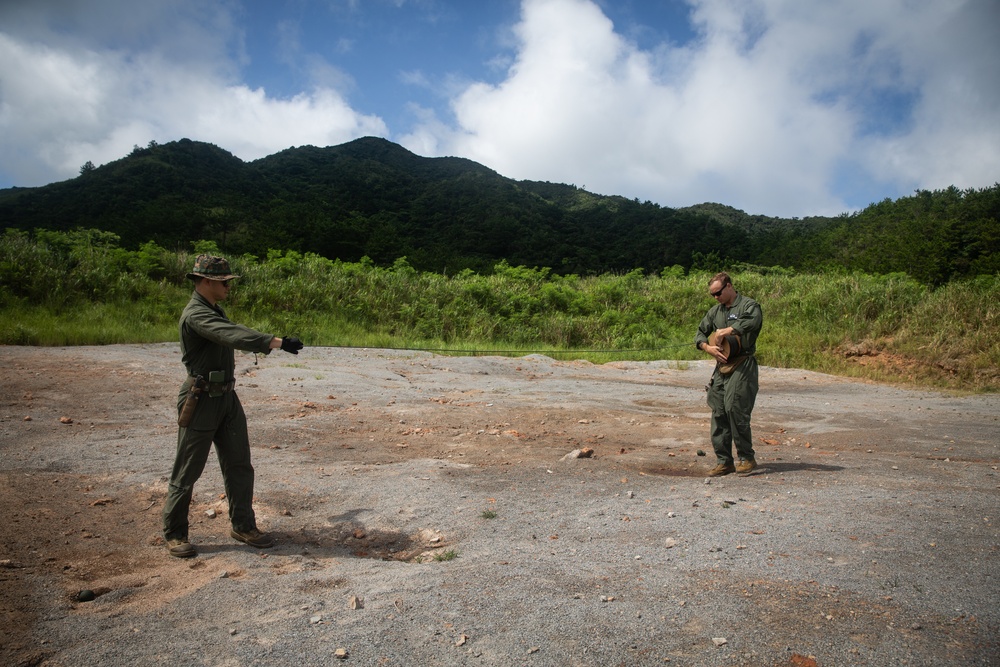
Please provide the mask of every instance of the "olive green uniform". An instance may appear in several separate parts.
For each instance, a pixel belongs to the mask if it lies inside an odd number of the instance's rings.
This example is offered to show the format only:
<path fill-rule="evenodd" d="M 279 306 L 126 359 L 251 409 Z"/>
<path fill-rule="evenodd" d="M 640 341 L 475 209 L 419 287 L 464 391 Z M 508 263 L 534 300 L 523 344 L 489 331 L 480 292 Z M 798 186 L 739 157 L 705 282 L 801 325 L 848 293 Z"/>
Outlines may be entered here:
<path fill-rule="evenodd" d="M 241 532 L 256 529 L 256 523 L 252 504 L 254 481 L 245 413 L 234 389 L 235 358 L 234 349 L 268 354 L 270 342 L 275 337 L 231 322 L 219 306 L 215 306 L 195 291 L 179 319 L 181 357 L 189 376 L 181 387 L 177 404 L 179 413 L 195 377 L 200 376 L 208 380 L 211 371 L 222 371 L 222 380 L 203 391 L 189 426 L 179 428 L 177 450 L 163 512 L 164 536 L 166 540 L 188 538 L 188 515 L 194 484 L 203 472 L 211 445 L 215 444 L 229 504 L 229 516 L 234 529 Z"/>
<path fill-rule="evenodd" d="M 711 441 L 719 464 L 733 464 L 733 442 L 739 459 L 754 459 L 750 421 L 758 389 L 758 365 L 755 357 L 756 341 L 762 327 L 763 317 L 760 305 L 754 299 L 738 294 L 731 308 L 719 303 L 710 309 L 699 325 L 695 341 L 696 347 L 708 342 L 708 338 L 716 330 L 730 327 L 739 335 L 746 359 L 728 375 L 722 375 L 717 365 L 708 389 L 707 401 L 711 411 Z"/>

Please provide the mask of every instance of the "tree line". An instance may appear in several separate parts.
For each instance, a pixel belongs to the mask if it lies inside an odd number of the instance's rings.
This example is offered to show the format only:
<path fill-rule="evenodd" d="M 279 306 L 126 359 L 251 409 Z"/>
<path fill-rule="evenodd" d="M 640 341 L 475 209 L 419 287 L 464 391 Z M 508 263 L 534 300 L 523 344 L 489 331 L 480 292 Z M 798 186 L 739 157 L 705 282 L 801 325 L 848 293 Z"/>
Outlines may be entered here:
<path fill-rule="evenodd" d="M 984 189 L 919 191 L 912 196 L 875 203 L 860 212 L 829 218 L 786 219 L 755 215 L 714 203 L 676 209 L 618 196 L 600 196 L 571 185 L 508 179 L 473 161 L 460 158 L 422 158 L 387 140 L 369 137 L 332 147 L 301 146 L 247 163 L 213 144 L 186 140 L 135 148 L 128 156 L 99 167 L 87 162 L 77 178 L 40 187 L 0 189 L 0 227 L 27 230 L 99 229 L 115 234 L 125 248 L 136 249 L 151 241 L 165 248 L 189 251 L 194 240 L 210 240 L 227 254 L 264 256 L 275 247 L 353 263 L 366 257 L 377 266 L 390 266 L 403 256 L 414 269 L 447 275 L 466 270 L 488 273 L 502 260 L 513 266 L 544 267 L 559 275 L 709 270 L 740 265 L 775 267 L 799 271 L 861 271 L 878 274 L 905 273 L 930 286 L 1000 272 L 1000 184 Z"/>

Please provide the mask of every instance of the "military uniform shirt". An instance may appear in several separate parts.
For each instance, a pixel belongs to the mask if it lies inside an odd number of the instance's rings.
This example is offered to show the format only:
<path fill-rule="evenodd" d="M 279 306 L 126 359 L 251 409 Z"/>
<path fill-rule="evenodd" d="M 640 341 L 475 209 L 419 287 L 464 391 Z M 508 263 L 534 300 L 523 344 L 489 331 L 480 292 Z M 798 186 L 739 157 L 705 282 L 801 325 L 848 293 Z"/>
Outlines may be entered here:
<path fill-rule="evenodd" d="M 741 345 L 747 355 L 753 355 L 755 351 L 756 340 L 761 330 L 763 322 L 762 310 L 759 304 L 752 298 L 738 294 L 732 307 L 727 307 L 719 302 L 709 310 L 699 325 L 695 341 L 696 348 L 702 343 L 707 343 L 709 337 L 714 331 L 728 327 L 732 327 L 735 333 L 740 336 Z"/>
<path fill-rule="evenodd" d="M 235 361 L 234 349 L 268 354 L 273 335 L 262 333 L 245 326 L 231 322 L 219 305 L 214 306 L 198 292 L 194 292 L 183 312 L 179 324 L 182 361 L 190 376 L 202 376 L 207 380 L 210 371 L 225 371 L 225 382 L 234 381 Z"/>

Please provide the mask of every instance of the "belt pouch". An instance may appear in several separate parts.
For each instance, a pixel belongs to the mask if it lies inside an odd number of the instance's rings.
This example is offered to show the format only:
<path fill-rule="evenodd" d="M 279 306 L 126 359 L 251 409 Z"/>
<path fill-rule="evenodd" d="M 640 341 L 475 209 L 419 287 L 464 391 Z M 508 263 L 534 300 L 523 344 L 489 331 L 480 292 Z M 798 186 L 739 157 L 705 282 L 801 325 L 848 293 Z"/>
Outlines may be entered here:
<path fill-rule="evenodd" d="M 225 383 L 225 372 L 220 370 L 218 371 L 209 371 L 208 381 L 209 385 L 213 385 L 217 388 Z M 222 396 L 223 391 L 215 390 L 210 390 L 209 396 L 212 397 Z"/>

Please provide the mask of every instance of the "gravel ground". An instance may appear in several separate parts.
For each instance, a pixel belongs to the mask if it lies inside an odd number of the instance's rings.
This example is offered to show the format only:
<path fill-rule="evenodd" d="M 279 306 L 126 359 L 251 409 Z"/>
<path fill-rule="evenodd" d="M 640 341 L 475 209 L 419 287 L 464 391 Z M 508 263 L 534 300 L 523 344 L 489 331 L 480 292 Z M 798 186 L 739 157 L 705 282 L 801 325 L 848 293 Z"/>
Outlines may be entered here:
<path fill-rule="evenodd" d="M 159 533 L 159 518 L 176 436 L 173 402 L 183 373 L 176 344 L 45 349 L 0 346 L 5 378 L 0 389 L 0 491 L 8 537 L 0 547 L 0 597 L 5 628 L 0 663 L 12 665 L 468 665 L 1000 665 L 1000 476 L 1000 396 L 957 396 L 856 382 L 810 372 L 763 367 L 754 424 L 760 469 L 745 477 L 704 478 L 712 458 L 703 388 L 712 370 L 708 362 L 592 363 L 547 358 L 449 357 L 401 351 L 309 348 L 298 356 L 238 357 L 238 390 L 248 414 L 257 476 L 257 521 L 279 540 L 274 549 L 258 551 L 229 539 L 221 479 L 214 457 L 195 490 L 191 537 L 200 555 L 188 561 L 168 557 Z M 591 458 L 563 458 L 580 447 L 594 450 Z M 83 589 L 95 592 L 92 602 L 77 599 Z"/>

